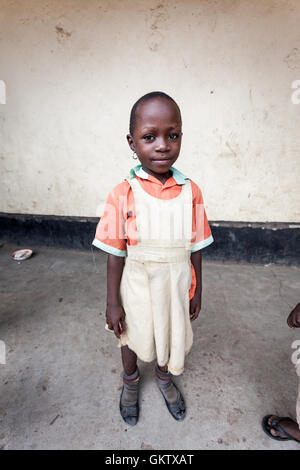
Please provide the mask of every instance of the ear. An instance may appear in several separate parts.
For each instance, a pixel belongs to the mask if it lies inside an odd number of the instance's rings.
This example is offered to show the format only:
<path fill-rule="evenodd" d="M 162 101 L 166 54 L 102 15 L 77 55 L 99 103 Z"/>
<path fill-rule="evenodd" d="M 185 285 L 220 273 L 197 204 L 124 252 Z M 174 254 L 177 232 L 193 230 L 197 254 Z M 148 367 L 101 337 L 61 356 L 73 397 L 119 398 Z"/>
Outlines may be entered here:
<path fill-rule="evenodd" d="M 126 137 L 129 145 L 129 146 L 134 153 L 136 151 L 133 139 L 131 135 L 129 134 L 128 133 Z"/>

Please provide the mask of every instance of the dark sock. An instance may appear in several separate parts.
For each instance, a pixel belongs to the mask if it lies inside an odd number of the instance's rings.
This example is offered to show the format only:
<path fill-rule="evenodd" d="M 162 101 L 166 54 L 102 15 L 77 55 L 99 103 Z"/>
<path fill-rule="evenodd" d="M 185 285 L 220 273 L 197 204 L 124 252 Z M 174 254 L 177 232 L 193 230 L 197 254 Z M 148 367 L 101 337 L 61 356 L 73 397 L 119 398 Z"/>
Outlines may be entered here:
<path fill-rule="evenodd" d="M 159 369 L 158 365 L 156 365 L 156 375 L 157 383 L 166 400 L 171 403 L 172 403 L 176 402 L 179 397 L 179 394 L 177 390 L 173 384 L 171 379 L 173 375 L 169 372 L 165 372 Z"/>
<path fill-rule="evenodd" d="M 130 376 L 126 375 L 125 371 L 123 371 L 123 380 L 124 388 L 122 396 L 121 403 L 124 406 L 130 406 L 135 405 L 138 399 L 139 379 L 140 381 L 139 371 L 138 367 L 137 367 L 135 372 L 131 375 Z"/>

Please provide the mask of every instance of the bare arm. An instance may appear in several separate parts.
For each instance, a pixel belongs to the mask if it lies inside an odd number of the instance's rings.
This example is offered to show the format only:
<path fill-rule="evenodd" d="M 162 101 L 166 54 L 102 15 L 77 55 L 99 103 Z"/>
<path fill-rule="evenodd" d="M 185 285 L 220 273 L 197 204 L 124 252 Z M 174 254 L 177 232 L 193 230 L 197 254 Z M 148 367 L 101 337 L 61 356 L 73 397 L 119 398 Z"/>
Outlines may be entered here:
<path fill-rule="evenodd" d="M 107 305 L 115 305 L 120 304 L 120 299 L 119 295 L 120 289 L 120 284 L 123 271 L 125 258 L 123 257 L 113 255 L 109 253 L 107 263 Z"/>
<path fill-rule="evenodd" d="M 198 251 L 191 253 L 191 262 L 194 268 L 196 277 L 196 287 L 195 291 L 194 296 L 190 301 L 190 315 L 191 321 L 195 320 L 198 316 L 201 309 L 202 287 L 202 254 L 200 249 Z"/>
<path fill-rule="evenodd" d="M 115 335 L 119 338 L 121 333 L 126 330 L 125 329 L 124 321 L 125 317 L 125 313 L 120 300 L 120 286 L 124 265 L 125 258 L 109 254 L 107 262 L 107 299 L 106 318 L 109 329 L 114 330 Z"/>
<path fill-rule="evenodd" d="M 202 291 L 202 254 L 201 250 L 199 250 L 191 254 L 191 261 L 194 267 L 196 276 L 196 287 L 195 296 L 197 292 L 201 299 Z"/>

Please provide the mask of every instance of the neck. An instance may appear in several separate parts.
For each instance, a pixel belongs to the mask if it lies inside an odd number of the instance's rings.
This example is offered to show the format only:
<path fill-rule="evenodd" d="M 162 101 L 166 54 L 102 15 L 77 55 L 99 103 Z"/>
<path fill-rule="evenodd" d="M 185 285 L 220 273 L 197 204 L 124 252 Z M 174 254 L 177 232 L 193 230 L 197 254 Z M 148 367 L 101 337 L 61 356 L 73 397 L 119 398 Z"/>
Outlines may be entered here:
<path fill-rule="evenodd" d="M 161 182 L 164 184 L 172 175 L 172 170 L 169 169 L 167 172 L 163 173 L 158 173 L 154 172 L 146 167 L 142 166 L 142 168 L 146 173 L 150 174 L 156 178 Z"/>

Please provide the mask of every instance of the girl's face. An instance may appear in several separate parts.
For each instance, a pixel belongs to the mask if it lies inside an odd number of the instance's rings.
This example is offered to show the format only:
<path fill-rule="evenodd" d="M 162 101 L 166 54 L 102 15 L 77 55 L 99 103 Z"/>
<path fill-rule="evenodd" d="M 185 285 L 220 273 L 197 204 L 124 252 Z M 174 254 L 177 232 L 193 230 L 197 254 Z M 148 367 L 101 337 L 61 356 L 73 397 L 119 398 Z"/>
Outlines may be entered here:
<path fill-rule="evenodd" d="M 136 120 L 133 132 L 133 135 L 128 134 L 127 139 L 130 147 L 137 155 L 144 169 L 148 169 L 151 173 L 159 175 L 166 174 L 177 159 L 179 155 L 181 144 L 182 128 L 180 114 L 176 105 L 171 101 L 164 98 L 157 97 L 140 104 L 136 111 Z"/>

